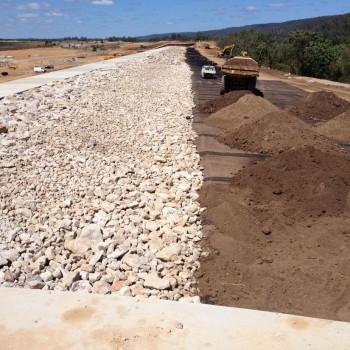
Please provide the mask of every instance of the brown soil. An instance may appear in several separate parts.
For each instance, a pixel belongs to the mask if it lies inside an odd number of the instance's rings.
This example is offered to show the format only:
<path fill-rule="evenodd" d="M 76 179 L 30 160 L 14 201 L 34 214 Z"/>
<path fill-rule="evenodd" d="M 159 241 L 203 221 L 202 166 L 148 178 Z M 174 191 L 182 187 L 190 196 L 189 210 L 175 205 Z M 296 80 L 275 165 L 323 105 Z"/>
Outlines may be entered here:
<path fill-rule="evenodd" d="M 344 112 L 350 108 L 350 102 L 344 100 L 338 97 L 332 92 L 320 91 L 311 94 L 304 99 L 298 102 L 297 104 L 285 107 L 285 110 L 298 117 L 301 119 L 308 121 L 310 120 L 317 121 L 327 121 Z"/>
<path fill-rule="evenodd" d="M 252 204 L 259 205 L 268 204 L 272 208 L 276 201 L 277 205 L 271 213 L 277 214 L 289 221 L 309 218 L 323 215 L 334 216 L 341 215 L 348 206 L 347 199 L 350 188 L 350 179 L 349 174 L 350 160 L 342 157 L 328 154 L 311 147 L 308 147 L 285 153 L 241 171 L 233 178 L 232 185 L 242 188 L 249 188 L 252 192 Z M 258 214 L 261 222 L 265 213 Z"/>
<path fill-rule="evenodd" d="M 204 301 L 225 305 L 291 313 L 316 317 L 350 321 L 350 279 L 348 266 L 349 262 L 350 236 L 350 180 L 348 174 L 350 167 L 350 161 L 342 157 L 324 153 L 311 147 L 288 152 L 239 172 L 231 184 L 206 184 L 201 191 L 201 205 L 209 208 L 204 212 L 205 232 L 207 239 L 203 249 L 210 251 L 209 257 L 202 260 L 199 275 L 199 287 Z"/>
<path fill-rule="evenodd" d="M 257 70 L 259 69 L 257 62 L 252 59 L 248 58 L 233 57 L 233 58 L 226 61 L 224 65 L 230 66 L 245 67 L 249 67 L 254 69 Z"/>
<path fill-rule="evenodd" d="M 258 97 L 252 94 L 247 94 L 238 99 L 237 102 L 231 104 L 215 113 L 212 114 L 204 120 L 205 124 L 225 129 L 229 129 L 235 126 L 241 126 L 247 123 L 250 123 L 265 114 L 272 111 L 277 111 L 279 107 L 277 107 L 262 97 Z M 210 102 L 214 100 L 208 101 Z"/>
<path fill-rule="evenodd" d="M 19 65 L 17 69 L 10 69 L 6 67 L 0 67 L 0 73 L 5 71 L 9 74 L 5 76 L 0 75 L 0 83 L 31 76 L 38 74 L 33 71 L 34 66 L 54 65 L 54 69 L 47 70 L 47 72 L 64 69 L 104 60 L 104 57 L 115 54 L 118 56 L 129 55 L 138 52 L 140 48 L 140 43 L 122 43 L 120 48 L 115 49 L 109 48 L 109 44 L 105 44 L 107 49 L 103 51 L 92 52 L 92 50 L 74 49 L 63 48 L 58 46 L 50 47 L 45 47 L 29 48 L 6 50 L 1 50 L 1 55 L 14 56 L 13 64 Z M 164 43 L 143 43 L 143 50 L 147 50 Z M 108 43 L 112 46 L 116 43 Z"/>
<path fill-rule="evenodd" d="M 350 143 L 350 108 L 349 110 L 335 117 L 331 120 L 316 127 L 316 131 L 321 134 L 340 142 L 346 143 Z"/>
<path fill-rule="evenodd" d="M 210 100 L 200 105 L 196 108 L 197 111 L 205 113 L 214 113 L 236 102 L 242 97 L 248 94 L 252 94 L 253 93 L 247 90 L 239 90 L 237 91 L 233 91 L 228 93 L 223 96 L 218 97 Z"/>
<path fill-rule="evenodd" d="M 281 110 L 277 110 L 254 119 L 244 124 L 239 124 L 235 127 L 219 135 L 218 140 L 233 148 L 243 149 L 249 151 L 255 151 L 274 155 L 281 152 L 309 146 L 313 146 L 319 149 L 326 151 L 340 152 L 340 149 L 324 136 L 320 135 L 311 127 L 296 118 Z"/>
<path fill-rule="evenodd" d="M 222 305 L 250 308 L 346 321 L 350 322 L 350 279 L 349 268 L 350 228 L 349 160 L 331 152 L 334 146 L 317 132 L 329 131 L 336 121 L 342 126 L 333 132 L 344 138 L 339 131 L 341 127 L 346 128 L 346 117 L 335 117 L 340 111 L 333 115 L 333 109 L 327 109 L 332 112 L 326 119 L 335 118 L 316 129 L 281 111 L 271 120 L 261 116 L 265 113 L 251 114 L 251 119 L 239 126 L 237 121 L 248 119 L 232 117 L 230 128 L 240 129 L 255 123 L 256 129 L 264 127 L 260 132 L 252 129 L 250 137 L 246 132 L 247 150 L 255 147 L 259 150 L 271 149 L 275 157 L 238 172 L 231 183 L 204 182 L 200 196 L 201 205 L 207 208 L 202 217 L 204 235 L 203 248 L 210 255 L 201 259 L 201 267 L 197 275 L 202 301 Z M 309 77 L 286 77 L 284 73 L 263 68 L 259 79 L 283 81 L 311 92 L 327 89 L 350 101 L 350 91 L 347 86 L 335 86 L 334 82 L 322 81 L 311 82 Z M 287 151 L 289 147 L 294 148 L 296 142 L 300 148 L 304 144 L 316 146 Z M 330 106 L 319 107 L 324 102 L 319 100 L 314 103 L 319 110 Z M 257 134 L 259 139 L 259 144 L 252 143 Z M 216 159 L 206 166 L 216 166 Z M 230 107 L 236 108 L 243 98 Z M 204 54 L 213 50 L 202 50 Z M 275 124 L 268 127 L 269 121 Z M 233 156 L 229 161 L 236 162 Z M 285 152 L 278 154 L 280 148 Z M 257 123 L 265 119 L 265 123 Z M 241 148 L 246 144 L 240 143 Z"/>

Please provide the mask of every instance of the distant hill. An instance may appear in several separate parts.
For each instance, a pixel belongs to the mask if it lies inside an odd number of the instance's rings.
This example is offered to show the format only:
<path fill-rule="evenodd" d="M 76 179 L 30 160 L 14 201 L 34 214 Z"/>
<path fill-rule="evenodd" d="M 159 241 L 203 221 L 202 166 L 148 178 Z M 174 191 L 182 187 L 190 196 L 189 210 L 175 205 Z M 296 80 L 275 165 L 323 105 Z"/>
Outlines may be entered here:
<path fill-rule="evenodd" d="M 328 16 L 287 21 L 279 23 L 256 24 L 238 27 L 231 27 L 222 29 L 203 31 L 199 32 L 204 36 L 207 35 L 215 38 L 220 37 L 232 32 L 237 32 L 243 30 L 255 29 L 256 30 L 265 33 L 275 33 L 281 34 L 286 33 L 292 30 L 301 29 L 305 29 L 319 31 L 323 32 L 326 35 L 337 41 L 342 41 L 350 36 L 350 13 L 342 15 Z M 158 38 L 174 38 L 174 34 L 184 37 L 192 38 L 195 37 L 198 32 L 184 32 L 176 33 L 155 34 L 138 37 L 138 39 L 147 40 Z"/>

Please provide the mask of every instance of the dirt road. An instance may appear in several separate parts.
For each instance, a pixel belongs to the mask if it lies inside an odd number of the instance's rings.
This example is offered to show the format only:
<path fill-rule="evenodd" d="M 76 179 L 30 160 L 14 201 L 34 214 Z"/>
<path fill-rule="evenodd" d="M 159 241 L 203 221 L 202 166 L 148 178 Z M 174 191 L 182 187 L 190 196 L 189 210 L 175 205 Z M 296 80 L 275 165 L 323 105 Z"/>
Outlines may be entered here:
<path fill-rule="evenodd" d="M 49 69 L 46 71 L 52 71 L 64 69 L 104 60 L 104 57 L 111 55 L 116 54 L 116 57 L 132 54 L 142 50 L 147 50 L 157 46 L 161 43 L 143 43 L 141 49 L 141 43 L 122 43 L 119 48 L 112 48 L 117 44 L 112 43 L 110 50 L 108 44 L 104 51 L 93 52 L 92 49 L 85 49 L 65 48 L 58 46 L 35 48 L 8 50 L 0 50 L 0 55 L 7 56 L 13 56 L 13 63 L 18 66 L 15 70 L 4 66 L 0 68 L 0 83 L 39 74 L 33 71 L 34 66 L 40 66 L 53 65 L 55 69 Z M 1 72 L 7 72 L 8 75 L 2 77 Z"/>
<path fill-rule="evenodd" d="M 288 72 L 284 72 L 267 68 L 269 67 L 261 67 L 259 80 L 261 84 L 262 81 L 281 81 L 287 83 L 287 84 L 303 90 L 307 92 L 328 91 L 333 92 L 343 99 L 350 101 L 350 84 L 344 84 L 331 81 L 327 80 L 323 80 L 293 75 L 288 74 Z M 200 45 L 196 45 L 196 48 L 200 54 L 207 58 L 209 62 L 215 62 L 219 67 L 225 62 L 225 58 L 218 58 L 216 54 L 217 51 L 212 49 L 210 50 L 200 47 Z"/>

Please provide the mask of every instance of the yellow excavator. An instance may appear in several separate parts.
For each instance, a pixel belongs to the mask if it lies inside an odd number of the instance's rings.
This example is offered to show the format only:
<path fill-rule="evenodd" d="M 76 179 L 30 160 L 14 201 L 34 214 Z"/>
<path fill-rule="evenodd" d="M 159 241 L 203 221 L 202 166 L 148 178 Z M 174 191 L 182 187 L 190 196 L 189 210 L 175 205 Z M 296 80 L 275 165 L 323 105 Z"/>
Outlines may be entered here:
<path fill-rule="evenodd" d="M 223 58 L 222 57 L 230 56 L 231 53 L 235 45 L 233 44 L 234 45 L 225 46 L 222 50 L 217 53 L 217 57 Z"/>

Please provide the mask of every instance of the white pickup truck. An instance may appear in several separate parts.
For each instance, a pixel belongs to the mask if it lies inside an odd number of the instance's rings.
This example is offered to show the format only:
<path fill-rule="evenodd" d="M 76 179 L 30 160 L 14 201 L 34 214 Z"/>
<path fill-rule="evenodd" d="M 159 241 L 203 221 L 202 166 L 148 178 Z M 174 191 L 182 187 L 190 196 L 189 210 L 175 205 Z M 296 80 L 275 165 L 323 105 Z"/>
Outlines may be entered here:
<path fill-rule="evenodd" d="M 46 71 L 46 69 L 42 67 L 34 67 L 34 72 L 39 73 L 45 73 Z"/>
<path fill-rule="evenodd" d="M 202 78 L 208 78 L 206 77 L 213 78 L 214 78 L 216 74 L 216 71 L 215 66 L 208 65 L 204 65 L 203 67 L 202 65 L 201 74 Z"/>

